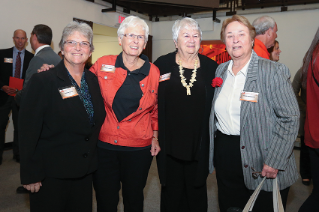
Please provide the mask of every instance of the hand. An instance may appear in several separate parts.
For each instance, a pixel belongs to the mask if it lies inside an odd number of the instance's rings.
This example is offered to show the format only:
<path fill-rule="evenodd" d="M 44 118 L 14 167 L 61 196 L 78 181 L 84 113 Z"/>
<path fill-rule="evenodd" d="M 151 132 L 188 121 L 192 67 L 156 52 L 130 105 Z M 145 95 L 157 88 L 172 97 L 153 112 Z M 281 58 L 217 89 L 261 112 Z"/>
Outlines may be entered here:
<path fill-rule="evenodd" d="M 15 94 L 17 91 L 17 89 L 13 88 L 10 87 L 5 85 L 6 86 L 2 86 L 2 89 L 5 93 L 10 94 Z"/>
<path fill-rule="evenodd" d="M 152 156 L 156 156 L 160 151 L 161 149 L 159 145 L 158 139 L 157 138 L 153 138 L 152 140 L 151 151 L 150 151 Z"/>
<path fill-rule="evenodd" d="M 37 70 L 37 74 L 38 73 L 49 70 L 49 69 L 54 68 L 54 65 L 53 64 L 49 65 L 47 64 L 43 64 L 41 68 L 40 66 L 40 69 Z"/>
<path fill-rule="evenodd" d="M 262 176 L 266 176 L 268 178 L 276 178 L 278 171 L 278 169 L 275 169 L 265 164 L 264 165 L 261 175 L 262 173 Z"/>
<path fill-rule="evenodd" d="M 24 188 L 30 191 L 31 191 L 31 193 L 37 192 L 39 191 L 41 186 L 42 186 L 42 183 L 40 182 L 35 183 L 26 185 L 23 185 Z"/>

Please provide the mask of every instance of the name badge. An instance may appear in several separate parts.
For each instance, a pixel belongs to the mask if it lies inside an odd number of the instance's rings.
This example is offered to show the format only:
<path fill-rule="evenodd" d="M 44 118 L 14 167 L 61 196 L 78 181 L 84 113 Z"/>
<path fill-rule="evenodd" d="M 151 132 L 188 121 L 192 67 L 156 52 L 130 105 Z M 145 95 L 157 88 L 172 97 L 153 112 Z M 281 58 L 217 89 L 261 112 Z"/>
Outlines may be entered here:
<path fill-rule="evenodd" d="M 108 65 L 102 64 L 101 71 L 106 72 L 114 73 L 115 71 L 115 67 L 112 65 Z"/>
<path fill-rule="evenodd" d="M 13 59 L 11 58 L 4 58 L 4 63 L 13 63 Z"/>
<path fill-rule="evenodd" d="M 62 98 L 64 99 L 72 97 L 78 96 L 78 94 L 75 87 L 73 86 L 69 87 L 59 89 L 59 92 Z"/>
<path fill-rule="evenodd" d="M 159 81 L 160 82 L 165 81 L 170 79 L 171 75 L 171 73 L 168 73 L 161 75 Z"/>
<path fill-rule="evenodd" d="M 259 93 L 252 92 L 248 92 L 242 91 L 241 93 L 240 100 L 243 101 L 258 102 L 258 97 Z"/>

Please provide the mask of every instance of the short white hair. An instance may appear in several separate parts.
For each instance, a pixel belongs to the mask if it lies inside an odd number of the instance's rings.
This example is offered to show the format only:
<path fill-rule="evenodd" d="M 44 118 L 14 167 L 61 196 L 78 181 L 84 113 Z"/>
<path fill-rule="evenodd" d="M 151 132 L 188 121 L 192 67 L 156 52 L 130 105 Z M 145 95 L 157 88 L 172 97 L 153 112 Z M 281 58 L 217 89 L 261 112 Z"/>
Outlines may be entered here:
<path fill-rule="evenodd" d="M 127 17 L 126 17 L 119 27 L 117 33 L 119 38 L 120 37 L 122 39 L 126 29 L 130 27 L 142 26 L 141 27 L 143 28 L 144 32 L 145 39 L 146 43 L 148 41 L 149 29 L 149 28 L 146 22 L 142 19 L 136 16 L 129 16 Z"/>
<path fill-rule="evenodd" d="M 254 20 L 255 21 L 251 24 L 255 27 L 256 35 L 260 35 L 265 34 L 266 31 L 270 28 L 274 28 L 276 23 L 274 19 L 272 17 L 268 16 L 262 16 L 258 18 Z"/>
<path fill-rule="evenodd" d="M 185 18 L 177 20 L 175 22 L 172 28 L 172 32 L 173 40 L 177 43 L 178 36 L 181 29 L 188 29 L 197 30 L 200 34 L 200 41 L 202 38 L 202 32 L 199 25 L 197 21 L 191 18 L 185 17 Z"/>

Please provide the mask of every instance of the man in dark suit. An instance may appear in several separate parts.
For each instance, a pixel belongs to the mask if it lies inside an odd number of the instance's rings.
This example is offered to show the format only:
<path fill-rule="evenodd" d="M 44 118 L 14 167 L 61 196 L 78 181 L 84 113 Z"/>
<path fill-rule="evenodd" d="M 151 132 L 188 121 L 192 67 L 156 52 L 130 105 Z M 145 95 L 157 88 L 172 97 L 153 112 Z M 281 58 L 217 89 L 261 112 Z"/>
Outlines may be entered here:
<path fill-rule="evenodd" d="M 23 87 L 23 89 L 16 94 L 16 101 L 19 106 L 21 99 L 21 97 L 29 81 L 33 74 L 37 73 L 37 70 L 44 64 L 53 64 L 55 67 L 61 60 L 61 58 L 54 52 L 50 46 L 51 45 L 52 37 L 52 32 L 51 28 L 46 25 L 40 24 L 35 26 L 34 26 L 33 30 L 31 34 L 30 41 L 32 49 L 36 52 L 33 58 L 30 62 L 28 69 L 26 71 L 25 79 Z"/>
<path fill-rule="evenodd" d="M 10 96 L 16 93 L 17 89 L 9 87 L 9 78 L 14 77 L 24 79 L 28 65 L 33 56 L 33 54 L 26 50 L 25 47 L 27 40 L 26 32 L 20 29 L 14 31 L 13 37 L 14 47 L 7 49 L 0 50 L 0 89 L 1 87 L 0 96 L 0 166 L 2 163 L 2 156 L 4 148 L 5 138 L 5 133 L 9 118 L 10 111 L 12 111 L 12 116 L 14 128 L 13 153 L 13 157 L 18 163 L 20 159 L 19 153 L 18 138 L 18 129 L 17 125 L 18 119 L 18 107 L 15 100 L 14 101 L 14 96 Z"/>
<path fill-rule="evenodd" d="M 24 84 L 22 90 L 17 93 L 15 99 L 18 105 L 20 105 L 21 98 L 24 93 L 25 89 L 28 85 L 28 83 L 33 74 L 37 73 L 37 70 L 44 64 L 52 64 L 56 66 L 61 60 L 60 56 L 54 52 L 50 46 L 52 39 L 52 32 L 51 28 L 46 25 L 41 24 L 34 26 L 31 34 L 30 41 L 32 49 L 36 52 L 30 63 L 28 68 L 26 71 Z M 28 193 L 28 191 L 21 186 L 19 186 L 16 191 L 18 193 Z"/>

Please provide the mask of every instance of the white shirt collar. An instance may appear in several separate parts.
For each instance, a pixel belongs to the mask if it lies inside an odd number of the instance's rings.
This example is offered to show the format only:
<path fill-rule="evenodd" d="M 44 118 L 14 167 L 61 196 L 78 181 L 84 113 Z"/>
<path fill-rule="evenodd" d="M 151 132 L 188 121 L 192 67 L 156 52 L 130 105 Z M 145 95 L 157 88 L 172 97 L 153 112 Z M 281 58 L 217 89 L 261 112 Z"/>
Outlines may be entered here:
<path fill-rule="evenodd" d="M 39 47 L 38 47 L 35 52 L 34 56 L 36 56 L 39 51 L 46 47 L 50 47 L 50 45 L 44 45 Z"/>
<path fill-rule="evenodd" d="M 240 73 L 244 75 L 245 76 L 247 75 L 248 67 L 250 63 L 252 57 L 252 53 L 251 56 L 249 60 L 245 65 L 238 73 Z M 233 64 L 233 60 L 231 60 L 228 66 L 228 69 L 227 70 L 233 75 L 234 75 L 232 69 Z"/>
<path fill-rule="evenodd" d="M 25 50 L 26 49 L 20 50 L 22 51 L 18 50 L 14 45 L 13 50 L 13 52 L 17 54 L 19 53 L 17 52 L 21 52 L 21 54 L 24 54 Z"/>

